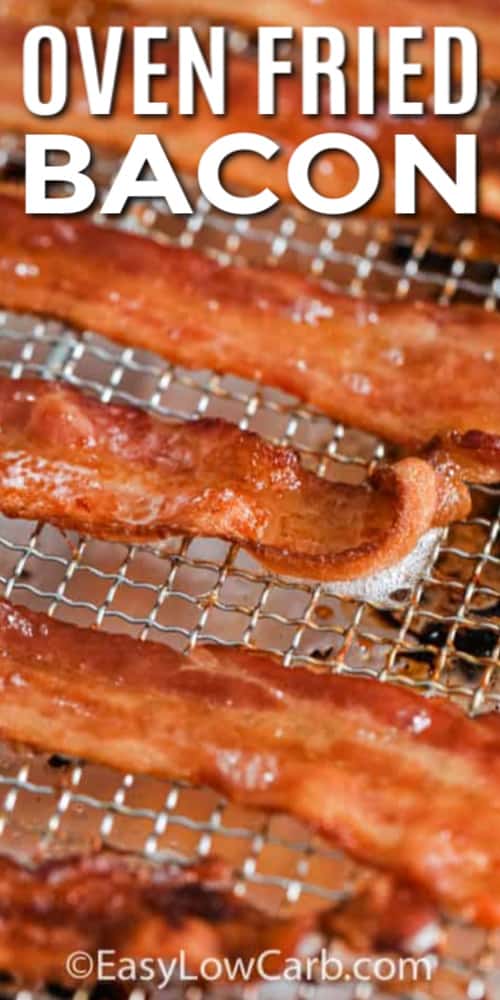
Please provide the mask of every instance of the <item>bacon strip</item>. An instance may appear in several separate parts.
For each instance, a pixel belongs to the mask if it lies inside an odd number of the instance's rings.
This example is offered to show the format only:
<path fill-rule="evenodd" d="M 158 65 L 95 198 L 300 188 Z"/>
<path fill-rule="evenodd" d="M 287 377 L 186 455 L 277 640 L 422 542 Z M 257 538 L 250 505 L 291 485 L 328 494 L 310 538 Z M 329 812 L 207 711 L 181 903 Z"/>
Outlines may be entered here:
<path fill-rule="evenodd" d="M 0 606 L 0 736 L 127 770 L 210 785 L 245 805 L 290 812 L 339 842 L 355 856 L 419 887 L 440 905 L 487 926 L 500 927 L 500 843 L 495 835 L 500 819 L 500 721 L 496 715 L 472 722 L 454 705 L 437 699 L 429 701 L 403 688 L 360 678 L 326 675 L 299 668 L 288 670 L 270 656 L 238 649 L 203 647 L 186 657 L 165 646 L 79 629 L 2 602 Z"/>
<path fill-rule="evenodd" d="M 313 0 L 259 0 L 248 7 L 235 7 L 231 0 L 139 0 L 106 0 L 110 9 L 117 8 L 122 4 L 136 20 L 145 17 L 187 16 L 204 14 L 212 23 L 236 21 L 252 28 L 265 24 L 290 24 L 298 31 L 305 25 L 321 26 L 332 23 L 344 31 L 354 51 L 357 47 L 357 28 L 362 25 L 375 25 L 379 32 L 378 61 L 383 68 L 388 65 L 388 45 L 387 30 L 390 26 L 415 24 L 424 28 L 424 43 L 415 48 L 416 58 L 429 68 L 433 66 L 432 33 L 435 25 L 466 25 L 476 33 L 481 44 L 483 78 L 499 79 L 500 75 L 499 51 L 500 37 L 498 22 L 499 0 L 479 0 L 478 4 L 470 0 L 441 0 L 438 7 L 430 0 L 421 0 L 410 8 L 405 0 L 398 0 L 390 8 L 381 1 L 359 0 L 347 6 L 340 6 L 333 0 L 318 4 Z"/>
<path fill-rule="evenodd" d="M 425 42 L 415 48 L 416 58 L 429 68 L 433 65 L 432 34 L 435 25 L 466 25 L 476 33 L 481 44 L 482 70 L 484 78 L 500 79 L 500 32 L 498 20 L 500 5 L 497 0 L 480 0 L 476 3 L 471 0 L 440 0 L 438 7 L 430 0 L 419 0 L 418 4 L 409 6 L 406 0 L 397 0 L 391 7 L 378 0 L 358 0 L 348 5 L 340 5 L 333 0 L 327 0 L 319 4 L 314 0 L 258 0 L 250 5 L 235 6 L 233 0 L 124 0 L 105 0 L 104 10 L 108 9 L 110 13 L 121 9 L 129 12 L 129 16 L 139 23 L 146 17 L 165 20 L 176 16 L 180 19 L 202 14 L 212 23 L 239 23 L 254 29 L 264 24 L 291 25 L 299 32 L 304 25 L 320 26 L 333 24 L 344 31 L 354 52 L 357 45 L 357 28 L 362 25 L 375 25 L 379 30 L 379 43 L 377 57 L 381 66 L 388 64 L 388 41 L 386 32 L 390 26 L 415 24 L 424 28 Z"/>
<path fill-rule="evenodd" d="M 159 23 L 185 23 L 189 18 L 204 16 L 213 24 L 239 24 L 254 30 L 260 25 L 292 25 L 298 32 L 304 26 L 336 25 L 347 34 L 350 51 L 355 51 L 357 42 L 356 31 L 360 25 L 375 25 L 379 30 L 379 43 L 377 57 L 381 66 L 385 67 L 388 59 L 387 30 L 389 26 L 413 24 L 424 27 L 424 40 L 415 47 L 415 57 L 427 67 L 432 65 L 432 32 L 435 25 L 466 25 L 476 33 L 481 45 L 483 78 L 500 79 L 500 69 L 498 53 L 500 49 L 499 0 L 459 0 L 441 0 L 438 7 L 429 0 L 422 0 L 411 7 L 403 0 L 398 0 L 389 8 L 381 2 L 362 0 L 341 7 L 332 0 L 318 4 L 316 0 L 256 0 L 250 5 L 235 5 L 233 0 L 97 0 L 81 3 L 76 0 L 26 0 L 20 11 L 17 0 L 0 0 L 0 13 L 34 23 L 60 19 L 76 24 L 88 22 L 93 24 L 146 23 L 150 20 Z M 425 78 L 425 83 L 430 90 L 432 80 Z"/>
<path fill-rule="evenodd" d="M 435 909 L 415 892 L 394 888 L 384 876 L 371 876 L 366 890 L 352 902 L 291 918 L 276 917 L 255 908 L 231 892 L 231 870 L 217 860 L 186 867 L 172 862 L 159 865 L 141 863 L 131 857 L 105 852 L 44 862 L 30 869 L 6 857 L 0 859 L 0 967 L 29 985 L 42 986 L 48 982 L 74 986 L 66 965 L 68 956 L 83 951 L 93 957 L 94 965 L 86 980 L 88 986 L 95 980 L 97 952 L 107 950 L 117 969 L 125 958 L 138 964 L 143 959 L 177 960 L 182 949 L 188 973 L 203 976 L 203 959 L 225 960 L 229 969 L 238 961 L 243 962 L 251 978 L 258 978 L 259 966 L 254 965 L 258 956 L 270 950 L 263 972 L 276 976 L 291 955 L 305 957 L 317 934 L 341 933 L 356 946 L 396 948 L 438 939 Z"/>
<path fill-rule="evenodd" d="M 382 182 L 376 196 L 363 214 L 390 216 L 394 211 L 394 135 L 407 132 L 416 134 L 449 172 L 454 171 L 456 123 L 454 119 L 438 119 L 430 115 L 411 119 L 391 117 L 384 102 L 380 100 L 376 118 L 370 119 L 353 114 L 338 118 L 326 112 L 313 118 L 296 113 L 301 104 L 301 84 L 298 77 L 279 81 L 279 115 L 265 120 L 265 132 L 282 146 L 283 154 L 267 162 L 251 154 L 240 154 L 229 161 L 225 169 L 225 177 L 230 185 L 256 191 L 268 186 L 282 199 L 292 200 L 287 178 L 287 162 L 296 145 L 320 132 L 346 131 L 368 141 L 382 164 Z M 210 142 L 231 131 L 263 132 L 263 120 L 257 113 L 258 103 L 256 62 L 232 53 L 228 64 L 228 114 L 221 118 L 213 115 L 205 101 L 200 98 L 195 117 L 183 117 L 176 114 L 178 90 L 178 56 L 176 43 L 162 45 L 162 59 L 169 67 L 168 77 L 156 84 L 155 99 L 167 101 L 170 108 L 169 117 L 148 117 L 148 129 L 161 137 L 177 169 L 196 174 L 200 157 Z M 126 35 L 116 99 L 111 117 L 92 117 L 86 109 L 86 96 L 77 51 L 73 52 L 71 97 L 65 110 L 58 118 L 58 131 L 80 136 L 89 142 L 122 153 L 126 152 L 139 129 L 138 119 L 133 115 L 133 65 L 130 39 Z M 53 119 L 33 117 L 25 107 L 22 90 L 22 42 L 26 30 L 8 21 L 0 21 L 0 58 L 2 66 L 2 87 L 0 95 L 0 126 L 11 131 L 31 132 L 54 131 Z M 336 154 L 333 159 L 325 156 L 312 167 L 312 179 L 315 186 L 325 197 L 338 197 L 352 189 L 357 179 L 357 168 L 350 157 Z M 499 216 L 500 188 L 497 153 L 492 138 L 486 136 L 481 160 L 484 179 L 481 192 L 485 211 L 493 217 Z M 419 215 L 449 215 L 449 209 L 426 182 L 422 182 L 419 197 Z M 459 124 L 462 132 L 470 127 L 466 119 Z M 471 118 L 470 128 L 477 132 L 477 126 Z"/>
<path fill-rule="evenodd" d="M 267 916 L 234 896 L 230 890 L 230 871 L 217 862 L 207 862 L 194 867 L 183 867 L 174 863 L 152 866 L 108 853 L 45 862 L 30 870 L 6 858 L 0 859 L 0 968 L 34 986 L 42 986 L 48 982 L 75 986 L 66 964 L 69 955 L 83 951 L 92 956 L 95 964 L 85 981 L 89 984 L 96 980 L 96 958 L 100 950 L 110 950 L 107 959 L 114 959 L 117 968 L 124 957 L 137 963 L 144 958 L 176 959 L 184 950 L 187 972 L 197 976 L 205 958 L 226 959 L 232 963 L 239 956 L 247 963 L 269 947 L 282 953 L 275 961 L 274 973 L 280 968 L 287 957 L 296 954 L 307 933 L 314 924 L 314 919 L 306 917 L 288 920 Z M 82 964 L 74 970 L 82 972 Z"/>
<path fill-rule="evenodd" d="M 242 545 L 270 567 L 287 574 L 335 580 L 356 578 L 397 563 L 429 528 L 469 512 L 468 490 L 420 458 L 406 459 L 378 472 L 363 485 L 331 483 L 304 469 L 293 450 L 275 447 L 221 420 L 204 420 L 188 424 L 167 424 L 133 408 L 106 405 L 68 388 L 34 379 L 15 380 L 0 378 L 0 509 L 8 516 L 43 520 L 101 538 L 129 542 L 160 540 L 172 534 L 215 535 Z"/>
<path fill-rule="evenodd" d="M 333 293 L 319 283 L 279 269 L 224 267 L 197 251 L 183 250 L 124 232 L 96 227 L 87 220 L 27 217 L 19 198 L 0 192 L 0 302 L 3 307 L 54 316 L 81 329 L 90 329 L 126 345 L 154 351 L 171 361 L 192 368 L 206 368 L 254 379 L 292 393 L 333 417 L 411 447 L 425 444 L 434 434 L 475 430 L 500 434 L 500 322 L 496 315 L 474 306 L 441 307 L 430 303 L 379 303 Z"/>

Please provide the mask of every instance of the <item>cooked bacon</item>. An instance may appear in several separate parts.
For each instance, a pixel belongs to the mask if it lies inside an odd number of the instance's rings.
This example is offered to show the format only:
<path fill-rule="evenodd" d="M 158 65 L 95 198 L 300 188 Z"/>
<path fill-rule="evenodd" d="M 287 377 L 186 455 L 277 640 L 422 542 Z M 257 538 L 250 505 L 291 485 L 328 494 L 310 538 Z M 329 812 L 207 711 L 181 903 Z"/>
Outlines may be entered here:
<path fill-rule="evenodd" d="M 317 935 L 342 934 L 353 947 L 421 950 L 419 942 L 435 944 L 440 935 L 434 907 L 411 889 L 394 887 L 386 876 L 369 875 L 366 888 L 354 900 L 285 919 L 256 908 L 232 892 L 232 871 L 218 861 L 206 861 L 190 867 L 176 863 L 148 864 L 128 856 L 104 852 L 47 861 L 28 868 L 6 857 L 0 859 L 0 969 L 35 987 L 48 983 L 75 985 L 65 966 L 69 955 L 83 951 L 93 958 L 93 970 L 84 981 L 89 985 L 95 981 L 97 953 L 105 949 L 116 970 L 124 958 L 138 965 L 143 958 L 174 962 L 183 950 L 188 974 L 203 976 L 203 959 L 217 959 L 227 963 L 227 969 L 245 967 L 250 978 L 258 978 L 259 966 L 254 965 L 259 955 L 274 951 L 265 958 L 264 973 L 276 976 L 291 956 L 305 957 L 319 947 Z"/>
<path fill-rule="evenodd" d="M 481 44 L 483 78 L 499 79 L 500 75 L 499 51 L 500 37 L 498 18 L 500 7 L 498 0 L 480 0 L 476 3 L 471 0 L 441 0 L 438 6 L 430 0 L 421 0 L 412 7 L 404 0 L 399 0 L 389 6 L 380 0 L 376 4 L 371 0 L 358 0 L 354 3 L 340 6 L 333 0 L 328 0 L 319 4 L 314 0 L 260 0 L 247 7 L 236 7 L 231 0 L 138 0 L 106 0 L 110 9 L 123 7 L 138 21 L 146 16 L 158 18 L 167 15 L 181 17 L 204 14 L 212 23 L 238 22 L 252 28 L 262 24 L 292 25 L 298 32 L 305 25 L 322 26 L 326 24 L 334 24 L 345 32 L 352 49 L 356 51 L 358 26 L 374 25 L 379 31 L 378 62 L 383 68 L 388 62 L 388 42 L 387 31 L 390 26 L 415 24 L 424 28 L 424 43 L 414 47 L 415 58 L 430 69 L 433 60 L 432 33 L 435 25 L 466 25 L 476 33 Z M 427 84 L 429 90 L 432 85 L 430 72 Z"/>
<path fill-rule="evenodd" d="M 454 119 L 438 119 L 430 115 L 414 118 L 389 116 L 384 101 L 379 102 L 377 117 L 369 120 L 353 113 L 341 118 L 325 113 L 313 118 L 296 113 L 301 104 L 301 83 L 296 77 L 280 81 L 279 114 L 266 120 L 266 133 L 281 145 L 284 154 L 267 161 L 250 154 L 240 154 L 227 162 L 224 176 L 230 185 L 253 190 L 268 186 L 282 199 L 291 199 L 287 176 L 287 163 L 295 146 L 319 132 L 346 131 L 368 141 L 382 164 L 382 181 L 376 196 L 364 213 L 387 217 L 394 213 L 394 135 L 408 132 L 416 134 L 447 170 L 454 171 L 456 123 Z M 177 169 L 196 174 L 200 157 L 208 145 L 223 134 L 234 131 L 261 132 L 263 119 L 258 116 L 257 74 L 256 62 L 231 53 L 228 70 L 228 114 L 222 118 L 214 116 L 205 101 L 199 99 L 196 116 L 184 117 L 176 114 L 178 83 L 178 57 L 176 43 L 170 42 L 162 47 L 162 59 L 169 67 L 168 77 L 156 84 L 155 99 L 167 101 L 171 110 L 168 117 L 153 116 L 148 118 L 148 129 L 161 137 Z M 77 135 L 98 146 L 126 153 L 138 130 L 138 121 L 133 112 L 133 65 L 127 36 L 112 116 L 96 117 L 89 114 L 86 104 L 85 89 L 76 52 L 73 57 L 71 96 L 66 109 L 58 118 L 58 131 Z M 22 43 L 25 30 L 8 21 L 0 22 L 0 58 L 2 66 L 2 87 L 0 95 L 0 125 L 5 129 L 24 132 L 54 131 L 52 118 L 35 118 L 25 107 L 22 90 Z M 336 154 L 333 162 L 326 154 L 312 167 L 312 179 L 319 192 L 328 197 L 341 196 L 353 188 L 357 179 L 357 167 L 349 156 Z M 485 210 L 494 217 L 499 216 L 500 184 L 496 151 L 489 137 L 482 152 L 484 180 L 481 190 Z M 422 181 L 419 197 L 419 215 L 449 215 L 449 209 L 426 182 Z M 461 123 L 461 132 L 469 128 L 466 121 Z M 472 118 L 469 126 L 477 130 Z"/>
<path fill-rule="evenodd" d="M 91 855 L 44 862 L 33 868 L 24 867 L 7 858 L 0 859 L 0 969 L 18 977 L 25 984 L 40 986 L 49 982 L 67 986 L 75 983 L 66 966 L 68 956 L 83 951 L 93 958 L 94 966 L 85 981 L 89 984 L 96 980 L 96 961 L 99 950 L 109 950 L 108 958 L 119 968 L 120 960 L 126 958 L 138 964 L 142 958 L 173 960 L 184 950 L 187 973 L 198 976 L 204 959 L 213 958 L 233 962 L 239 957 L 247 963 L 269 948 L 282 952 L 271 971 L 276 972 L 290 955 L 295 955 L 315 921 L 306 916 L 288 920 L 268 916 L 237 898 L 230 890 L 230 871 L 217 862 L 205 862 L 193 867 L 183 867 L 175 863 L 151 865 L 105 852 Z"/>
<path fill-rule="evenodd" d="M 361 881 L 358 891 L 346 897 L 339 905 L 321 912 L 319 924 L 324 933 L 342 938 L 346 944 L 359 953 L 366 955 L 388 950 L 399 953 L 416 955 L 431 952 L 438 952 L 443 941 L 442 926 L 438 913 L 429 902 L 429 898 L 415 890 L 414 886 L 395 883 L 391 877 L 381 873 L 374 876 L 373 872 L 367 870 Z"/>
<path fill-rule="evenodd" d="M 469 512 L 469 493 L 461 483 L 419 458 L 409 458 L 380 470 L 361 485 L 328 482 L 303 468 L 295 451 L 274 446 L 221 420 L 210 420 L 170 425 L 134 408 L 104 404 L 68 388 L 35 379 L 12 380 L 0 378 L 0 509 L 8 516 L 43 520 L 101 538 L 129 542 L 156 541 L 172 534 L 213 535 L 239 543 L 273 569 L 287 574 L 333 580 L 357 578 L 395 564 L 413 549 L 419 538 L 430 528 Z"/>
<path fill-rule="evenodd" d="M 256 0 L 252 4 L 236 6 L 232 0 L 105 0 L 104 10 L 128 12 L 131 19 L 141 23 L 145 18 L 164 19 L 204 15 L 212 23 L 240 23 L 253 29 L 266 24 L 291 25 L 299 32 L 304 25 L 321 26 L 333 24 L 346 33 L 352 49 L 356 49 L 358 26 L 375 25 L 379 31 L 379 43 L 377 57 L 381 66 L 387 65 L 388 57 L 387 29 L 392 25 L 416 25 L 424 27 L 425 41 L 414 48 L 415 58 L 426 66 L 433 67 L 432 31 L 435 25 L 466 25 L 476 33 L 481 44 L 482 70 L 484 78 L 500 79 L 500 36 L 499 21 L 500 5 L 498 0 L 440 0 L 438 6 L 430 0 L 422 0 L 411 6 L 404 0 L 389 5 L 371 0 L 357 0 L 347 5 L 340 5 L 333 0 L 325 0 L 321 4 L 314 0 Z"/>
<path fill-rule="evenodd" d="M 318 282 L 280 269 L 226 267 L 198 252 L 164 245 L 150 239 L 94 225 L 88 221 L 26 216 L 20 198 L 0 192 L 0 303 L 3 307 L 54 316 L 80 329 L 93 330 L 123 344 L 153 351 L 173 362 L 192 368 L 206 368 L 257 380 L 292 393 L 333 417 L 402 444 L 423 445 L 436 433 L 478 431 L 500 434 L 500 321 L 496 315 L 475 306 L 442 307 L 431 303 L 377 302 L 334 293 Z"/>
<path fill-rule="evenodd" d="M 500 79 L 499 57 L 500 33 L 498 24 L 499 0 L 459 0 L 441 0 L 438 7 L 429 0 L 422 0 L 416 5 L 409 7 L 405 0 L 399 0 L 390 6 L 363 0 L 341 6 L 329 0 L 256 0 L 250 5 L 235 5 L 233 0 L 98 0 L 82 3 L 77 0 L 26 0 L 20 9 L 18 0 L 0 0 L 0 14 L 34 23 L 57 19 L 74 24 L 90 23 L 94 25 L 124 23 L 185 23 L 188 18 L 204 16 L 212 24 L 239 24 L 254 30 L 260 25 L 291 25 L 298 33 L 303 26 L 336 25 L 347 34 L 350 51 L 355 51 L 357 42 L 356 29 L 363 25 L 374 25 L 379 31 L 378 59 L 381 66 L 386 66 L 388 58 L 387 29 L 392 25 L 416 25 L 424 27 L 424 40 L 415 46 L 415 56 L 427 69 L 423 83 L 429 91 L 432 86 L 432 76 L 428 70 L 432 63 L 432 32 L 435 25 L 466 25 L 476 33 L 481 45 L 483 78 Z"/>
<path fill-rule="evenodd" d="M 421 456 L 426 458 L 444 478 L 448 474 L 448 483 L 457 482 L 457 473 L 467 481 L 489 483 L 500 481 L 500 435 L 487 434 L 480 431 L 470 431 L 463 434 L 451 432 L 442 437 L 436 436 L 421 452 Z M 440 495 L 445 504 L 453 501 L 453 491 L 441 489 Z M 446 520 L 446 512 L 442 509 L 440 513 L 441 520 Z"/>
<path fill-rule="evenodd" d="M 487 926 L 500 927 L 500 843 L 495 835 L 500 819 L 500 720 L 493 716 L 478 720 L 467 719 L 458 707 L 437 699 L 426 699 L 403 688 L 360 678 L 327 675 L 302 668 L 286 669 L 269 655 L 231 648 L 201 647 L 185 657 L 166 646 L 76 628 L 0 602 L 0 735 L 4 738 L 127 770 L 211 785 L 244 805 L 289 812 L 340 843 L 356 857 L 422 889 L 441 906 Z"/>

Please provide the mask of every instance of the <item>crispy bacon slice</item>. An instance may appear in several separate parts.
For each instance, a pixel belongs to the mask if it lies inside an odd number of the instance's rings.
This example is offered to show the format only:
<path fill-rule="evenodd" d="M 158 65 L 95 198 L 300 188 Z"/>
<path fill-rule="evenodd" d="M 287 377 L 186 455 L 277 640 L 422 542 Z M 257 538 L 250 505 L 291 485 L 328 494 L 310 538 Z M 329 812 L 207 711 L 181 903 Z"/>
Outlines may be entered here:
<path fill-rule="evenodd" d="M 199 252 L 167 246 L 139 236 L 95 226 L 88 221 L 26 216 L 20 198 L 0 192 L 0 302 L 3 307 L 51 315 L 82 329 L 91 329 L 126 345 L 151 350 L 178 364 L 232 373 L 287 390 L 331 416 L 401 444 L 424 445 L 435 433 L 478 431 L 500 434 L 500 321 L 496 315 L 474 306 L 441 307 L 432 303 L 382 303 L 333 293 L 320 283 L 286 271 L 269 268 L 224 267 Z"/>
<path fill-rule="evenodd" d="M 500 818 L 500 720 L 495 716 L 473 721 L 465 717 L 457 706 L 437 699 L 427 700 L 403 688 L 360 678 L 326 675 L 299 668 L 286 669 L 269 655 L 218 647 L 198 648 L 187 658 L 165 646 L 76 628 L 2 602 L 0 606 L 0 736 L 123 769 L 211 785 L 245 805 L 290 812 L 345 846 L 355 856 L 423 889 L 440 905 L 488 926 L 500 927 L 500 845 L 495 834 Z"/>
<path fill-rule="evenodd" d="M 465 487 L 424 460 L 411 457 L 377 472 L 361 486 L 329 482 L 302 468 L 298 455 L 289 448 L 278 448 L 220 419 L 169 425 L 133 408 L 107 405 L 69 388 L 34 379 L 13 380 L 2 378 L 0 382 L 0 510 L 9 516 L 43 520 L 104 539 L 133 542 L 162 539 L 172 534 L 215 535 L 241 544 L 270 567 L 287 574 L 333 580 L 352 579 L 391 566 L 409 553 L 426 530 L 468 512 L 470 499 Z"/>
<path fill-rule="evenodd" d="M 282 199 L 292 199 L 286 175 L 288 159 L 296 146 L 319 132 L 346 131 L 368 141 L 382 163 L 382 182 L 376 196 L 363 213 L 389 217 L 394 211 L 394 136 L 405 132 L 416 133 L 447 171 L 454 171 L 456 123 L 454 119 L 437 119 L 431 115 L 414 118 L 391 118 L 384 102 L 380 100 L 376 118 L 371 119 L 353 114 L 343 117 L 335 117 L 326 112 L 315 118 L 302 116 L 296 112 L 301 105 L 301 83 L 297 77 L 280 81 L 279 114 L 266 120 L 266 133 L 281 145 L 283 153 L 267 162 L 251 154 L 241 154 L 227 162 L 224 175 L 230 185 L 253 190 L 268 186 Z M 148 117 L 148 129 L 161 137 L 177 169 L 196 174 L 200 156 L 211 142 L 228 132 L 239 131 L 262 132 L 262 120 L 258 114 L 257 74 L 255 61 L 232 53 L 229 60 L 227 90 L 229 97 L 228 114 L 222 118 L 214 116 L 205 101 L 200 99 L 195 117 L 183 117 L 176 114 L 178 87 L 178 57 L 176 45 L 172 42 L 162 47 L 162 58 L 169 66 L 168 76 L 156 85 L 155 99 L 168 101 L 171 115 Z M 127 151 L 138 130 L 138 121 L 133 112 L 133 65 L 130 41 L 126 35 L 116 99 L 112 116 L 94 117 L 88 113 L 78 54 L 73 55 L 71 98 L 65 111 L 58 118 L 58 131 L 78 135 L 91 143 L 123 153 Z M 54 131 L 54 120 L 34 117 L 26 110 L 22 90 L 22 42 L 26 30 L 8 21 L 0 21 L 0 58 L 2 66 L 2 89 L 0 95 L 0 125 L 5 129 L 26 132 Z M 353 188 L 357 179 L 357 167 L 350 157 L 336 154 L 334 160 L 325 155 L 312 167 L 312 180 L 318 190 L 327 197 L 341 196 Z M 489 136 L 482 150 L 483 183 L 481 194 L 486 212 L 495 218 L 499 216 L 500 186 L 496 151 Z M 419 215 L 449 215 L 449 208 L 423 180 L 419 195 Z M 462 133 L 469 127 L 466 120 L 460 124 Z M 471 119 L 470 128 L 477 131 L 477 124 Z"/>
<path fill-rule="evenodd" d="M 412 890 L 394 887 L 385 876 L 370 876 L 365 890 L 351 902 L 290 918 L 274 916 L 251 905 L 231 892 L 232 872 L 217 860 L 187 867 L 176 863 L 148 864 L 128 856 L 104 852 L 43 862 L 28 868 L 6 857 L 0 859 L 0 969 L 18 977 L 25 984 L 40 986 L 47 982 L 74 985 L 67 967 L 68 955 L 84 951 L 94 959 L 94 966 L 85 981 L 90 985 L 95 979 L 97 952 L 108 949 L 117 969 L 122 958 L 138 964 L 143 959 L 175 960 L 183 949 L 187 973 L 203 976 L 203 959 L 225 960 L 228 969 L 245 967 L 250 978 L 258 978 L 257 957 L 269 950 L 264 972 L 276 976 L 291 955 L 304 957 L 318 946 L 317 934 L 341 933 L 355 947 L 419 949 L 419 941 L 434 944 L 440 935 L 433 906 Z"/>

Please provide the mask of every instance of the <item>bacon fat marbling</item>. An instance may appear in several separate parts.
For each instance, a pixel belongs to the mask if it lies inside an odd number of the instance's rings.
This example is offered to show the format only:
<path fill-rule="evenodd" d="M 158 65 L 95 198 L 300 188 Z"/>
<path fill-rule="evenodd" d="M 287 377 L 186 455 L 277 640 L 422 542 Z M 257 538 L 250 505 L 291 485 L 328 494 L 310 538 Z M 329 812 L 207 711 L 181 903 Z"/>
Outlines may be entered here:
<path fill-rule="evenodd" d="M 437 699 L 427 699 L 404 688 L 371 680 L 313 672 L 304 668 L 286 669 L 268 654 L 214 646 L 197 648 L 187 657 L 163 645 L 79 629 L 1 601 L 0 606 L 0 736 L 126 770 L 199 783 L 207 783 L 244 805 L 289 812 L 344 846 L 353 855 L 424 891 L 441 907 L 488 926 L 500 927 L 500 845 L 495 835 L 500 819 L 500 719 L 496 716 L 469 720 L 456 705 Z"/>

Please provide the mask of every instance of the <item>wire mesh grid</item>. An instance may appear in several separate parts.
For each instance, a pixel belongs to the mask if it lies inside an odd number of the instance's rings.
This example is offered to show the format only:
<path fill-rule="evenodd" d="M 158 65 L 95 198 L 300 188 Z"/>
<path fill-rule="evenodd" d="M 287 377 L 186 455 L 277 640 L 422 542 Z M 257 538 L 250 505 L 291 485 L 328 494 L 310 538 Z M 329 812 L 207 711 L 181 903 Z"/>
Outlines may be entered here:
<path fill-rule="evenodd" d="M 333 597 L 313 582 L 288 583 L 267 573 L 239 548 L 211 539 L 173 539 L 161 550 L 107 544 L 57 531 L 45 525 L 2 520 L 0 533 L 0 579 L 6 596 L 78 624 L 92 624 L 189 649 L 199 640 L 253 646 L 280 654 L 285 668 L 306 662 L 324 670 L 360 674 L 456 697 L 471 712 L 495 709 L 500 701 L 498 666 L 500 643 L 500 566 L 498 488 L 476 487 L 472 517 L 445 532 L 426 573 L 409 593 L 399 595 L 399 609 L 389 612 L 369 604 Z M 235 865 L 235 891 L 273 911 L 288 914 L 314 909 L 356 892 L 364 869 L 290 818 L 237 808 L 209 790 L 117 773 L 55 756 L 33 755 L 4 746 L 0 761 L 0 847 L 19 856 L 63 852 L 103 843 L 155 859 L 172 855 L 184 859 L 217 854 Z M 165 418 L 196 419 L 203 415 L 222 416 L 277 442 L 291 443 L 318 475 L 358 479 L 387 453 L 382 441 L 332 422 L 283 394 L 235 378 L 175 368 L 144 352 L 121 349 L 88 331 L 81 335 L 53 321 L 4 313 L 1 318 L 0 368 L 16 379 L 27 373 L 59 379 L 110 400 L 139 405 Z M 388 225 L 312 220 L 304 213 L 283 209 L 257 222 L 229 221 L 209 208 L 190 182 L 185 182 L 197 207 L 188 219 L 171 218 L 157 205 L 133 204 L 120 225 L 215 254 L 225 263 L 245 259 L 305 270 L 355 294 L 430 297 L 451 305 L 455 300 L 474 301 L 494 310 L 500 289 L 499 265 L 477 258 L 471 237 L 456 243 L 452 230 L 406 226 L 394 232 Z M 404 997 L 494 998 L 499 995 L 500 947 L 494 936 L 444 920 L 445 940 L 433 983 L 405 987 Z M 327 995 L 340 999 L 379 1000 L 385 995 L 377 984 L 356 984 Z M 20 154 L 17 139 L 5 137 L 7 170 Z M 115 166 L 101 158 L 97 171 L 104 187 Z"/>

